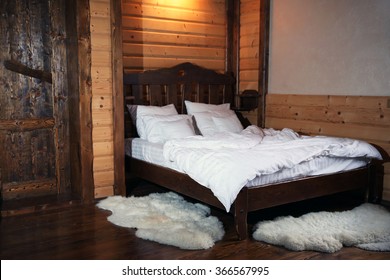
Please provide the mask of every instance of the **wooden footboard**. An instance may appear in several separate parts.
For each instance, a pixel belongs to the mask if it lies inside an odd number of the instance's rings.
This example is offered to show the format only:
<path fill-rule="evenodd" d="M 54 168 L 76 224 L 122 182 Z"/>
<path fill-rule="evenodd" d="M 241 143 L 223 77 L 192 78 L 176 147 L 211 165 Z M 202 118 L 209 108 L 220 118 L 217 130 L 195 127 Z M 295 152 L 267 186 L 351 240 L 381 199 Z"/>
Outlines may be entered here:
<path fill-rule="evenodd" d="M 366 199 L 371 202 L 379 202 L 381 198 L 381 183 L 380 172 L 377 173 L 378 165 L 372 163 L 367 166 L 350 171 L 327 175 L 316 176 L 275 184 L 248 188 L 244 187 L 239 193 L 232 207 L 231 211 L 234 216 L 235 227 L 238 235 L 238 239 L 243 240 L 248 237 L 248 230 L 247 217 L 249 212 L 286 204 L 354 190 L 359 190 L 367 192 Z M 224 210 L 225 208 L 213 194 L 211 190 L 199 184 L 187 175 L 171 169 L 152 164 L 132 158 L 128 167 L 132 172 L 132 174 L 140 178 L 151 182 L 211 206 Z"/>

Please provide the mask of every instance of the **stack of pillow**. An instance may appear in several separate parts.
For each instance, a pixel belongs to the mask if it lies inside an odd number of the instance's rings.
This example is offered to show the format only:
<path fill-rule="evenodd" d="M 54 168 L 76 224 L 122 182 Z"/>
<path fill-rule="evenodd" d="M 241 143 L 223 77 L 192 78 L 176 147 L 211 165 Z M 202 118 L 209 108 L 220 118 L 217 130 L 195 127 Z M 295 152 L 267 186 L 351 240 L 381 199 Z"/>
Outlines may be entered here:
<path fill-rule="evenodd" d="M 155 143 L 164 142 L 171 139 L 183 138 L 197 135 L 212 136 L 220 132 L 228 132 L 237 133 L 241 132 L 243 128 L 234 111 L 230 110 L 230 104 L 228 103 L 218 105 L 192 102 L 186 100 L 185 104 L 188 115 L 180 114 L 179 115 L 173 103 L 162 107 L 157 106 L 127 105 L 134 125 L 136 125 L 137 131 L 140 138 Z"/>
<path fill-rule="evenodd" d="M 189 101 L 185 101 L 185 105 L 187 110 L 188 115 L 194 116 L 195 121 L 200 133 L 204 136 L 210 136 L 214 135 L 219 132 L 227 132 L 238 133 L 242 131 L 243 127 L 241 123 L 238 119 L 234 111 L 230 110 L 230 104 L 228 103 L 218 105 L 199 103 Z"/>

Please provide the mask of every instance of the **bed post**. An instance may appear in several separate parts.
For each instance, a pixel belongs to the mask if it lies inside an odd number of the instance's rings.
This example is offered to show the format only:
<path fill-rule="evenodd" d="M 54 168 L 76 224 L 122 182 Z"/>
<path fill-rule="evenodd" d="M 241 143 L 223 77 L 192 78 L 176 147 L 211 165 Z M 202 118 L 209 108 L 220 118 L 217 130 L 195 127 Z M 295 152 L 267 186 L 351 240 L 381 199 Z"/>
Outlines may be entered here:
<path fill-rule="evenodd" d="M 368 192 L 367 201 L 371 203 L 380 203 L 382 199 L 383 186 L 384 168 L 382 162 L 383 161 L 376 160 L 372 160 L 369 167 L 369 173 Z"/>
<path fill-rule="evenodd" d="M 238 236 L 239 240 L 243 240 L 247 239 L 248 233 L 247 223 L 248 209 L 248 189 L 247 187 L 243 187 L 239 193 L 234 203 L 234 218 L 235 226 Z"/>

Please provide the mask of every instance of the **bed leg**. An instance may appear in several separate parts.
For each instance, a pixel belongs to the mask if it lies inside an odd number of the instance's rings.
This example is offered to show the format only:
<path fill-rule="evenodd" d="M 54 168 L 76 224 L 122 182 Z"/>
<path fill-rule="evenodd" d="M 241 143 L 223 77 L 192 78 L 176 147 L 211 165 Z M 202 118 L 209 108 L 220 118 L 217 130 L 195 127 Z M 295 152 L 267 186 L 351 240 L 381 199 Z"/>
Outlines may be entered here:
<path fill-rule="evenodd" d="M 236 231 L 238 235 L 238 240 L 243 240 L 247 239 L 248 235 L 247 218 L 248 213 L 247 206 L 247 189 L 245 186 L 240 192 L 237 197 L 234 204 L 234 219 Z"/>
<path fill-rule="evenodd" d="M 383 164 L 379 161 L 375 161 L 370 165 L 369 184 L 368 194 L 367 198 L 368 202 L 373 203 L 380 203 L 382 199 L 383 186 L 384 170 Z"/>

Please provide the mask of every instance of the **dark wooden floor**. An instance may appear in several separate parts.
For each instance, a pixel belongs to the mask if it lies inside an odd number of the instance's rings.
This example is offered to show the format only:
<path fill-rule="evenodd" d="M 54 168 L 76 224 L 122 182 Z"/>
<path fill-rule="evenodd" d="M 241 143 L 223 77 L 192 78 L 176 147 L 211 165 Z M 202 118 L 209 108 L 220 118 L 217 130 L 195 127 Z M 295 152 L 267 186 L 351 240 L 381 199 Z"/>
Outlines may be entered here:
<path fill-rule="evenodd" d="M 120 260 L 131 259 L 166 259 L 170 260 L 177 259 L 188 260 L 211 259 L 215 260 L 226 259 L 237 259 L 241 260 L 258 259 L 275 260 L 298 259 L 361 259 L 365 260 L 378 259 L 390 260 L 390 253 L 371 252 L 353 248 L 344 248 L 339 252 L 331 254 L 308 251 L 300 252 L 295 252 L 279 247 L 256 241 L 250 238 L 244 241 L 237 241 L 233 224 L 232 216 L 222 211 L 213 209 L 212 214 L 218 216 L 224 224 L 226 232 L 225 237 L 212 248 L 207 250 L 188 251 L 140 239 L 135 236 L 135 230 L 116 226 L 107 221 L 110 212 L 99 209 L 94 205 L 76 205 L 60 209 L 51 209 L 35 213 L 2 218 L 1 222 L 0 245 L 1 260 L 24 259 L 54 260 L 83 259 L 93 260 L 100 259 Z M 340 209 L 340 204 L 346 209 L 358 205 L 356 200 L 347 199 L 343 196 L 290 205 L 257 212 L 249 216 L 249 220 L 252 225 L 259 220 L 266 219 L 281 215 L 299 215 L 309 211 Z"/>

